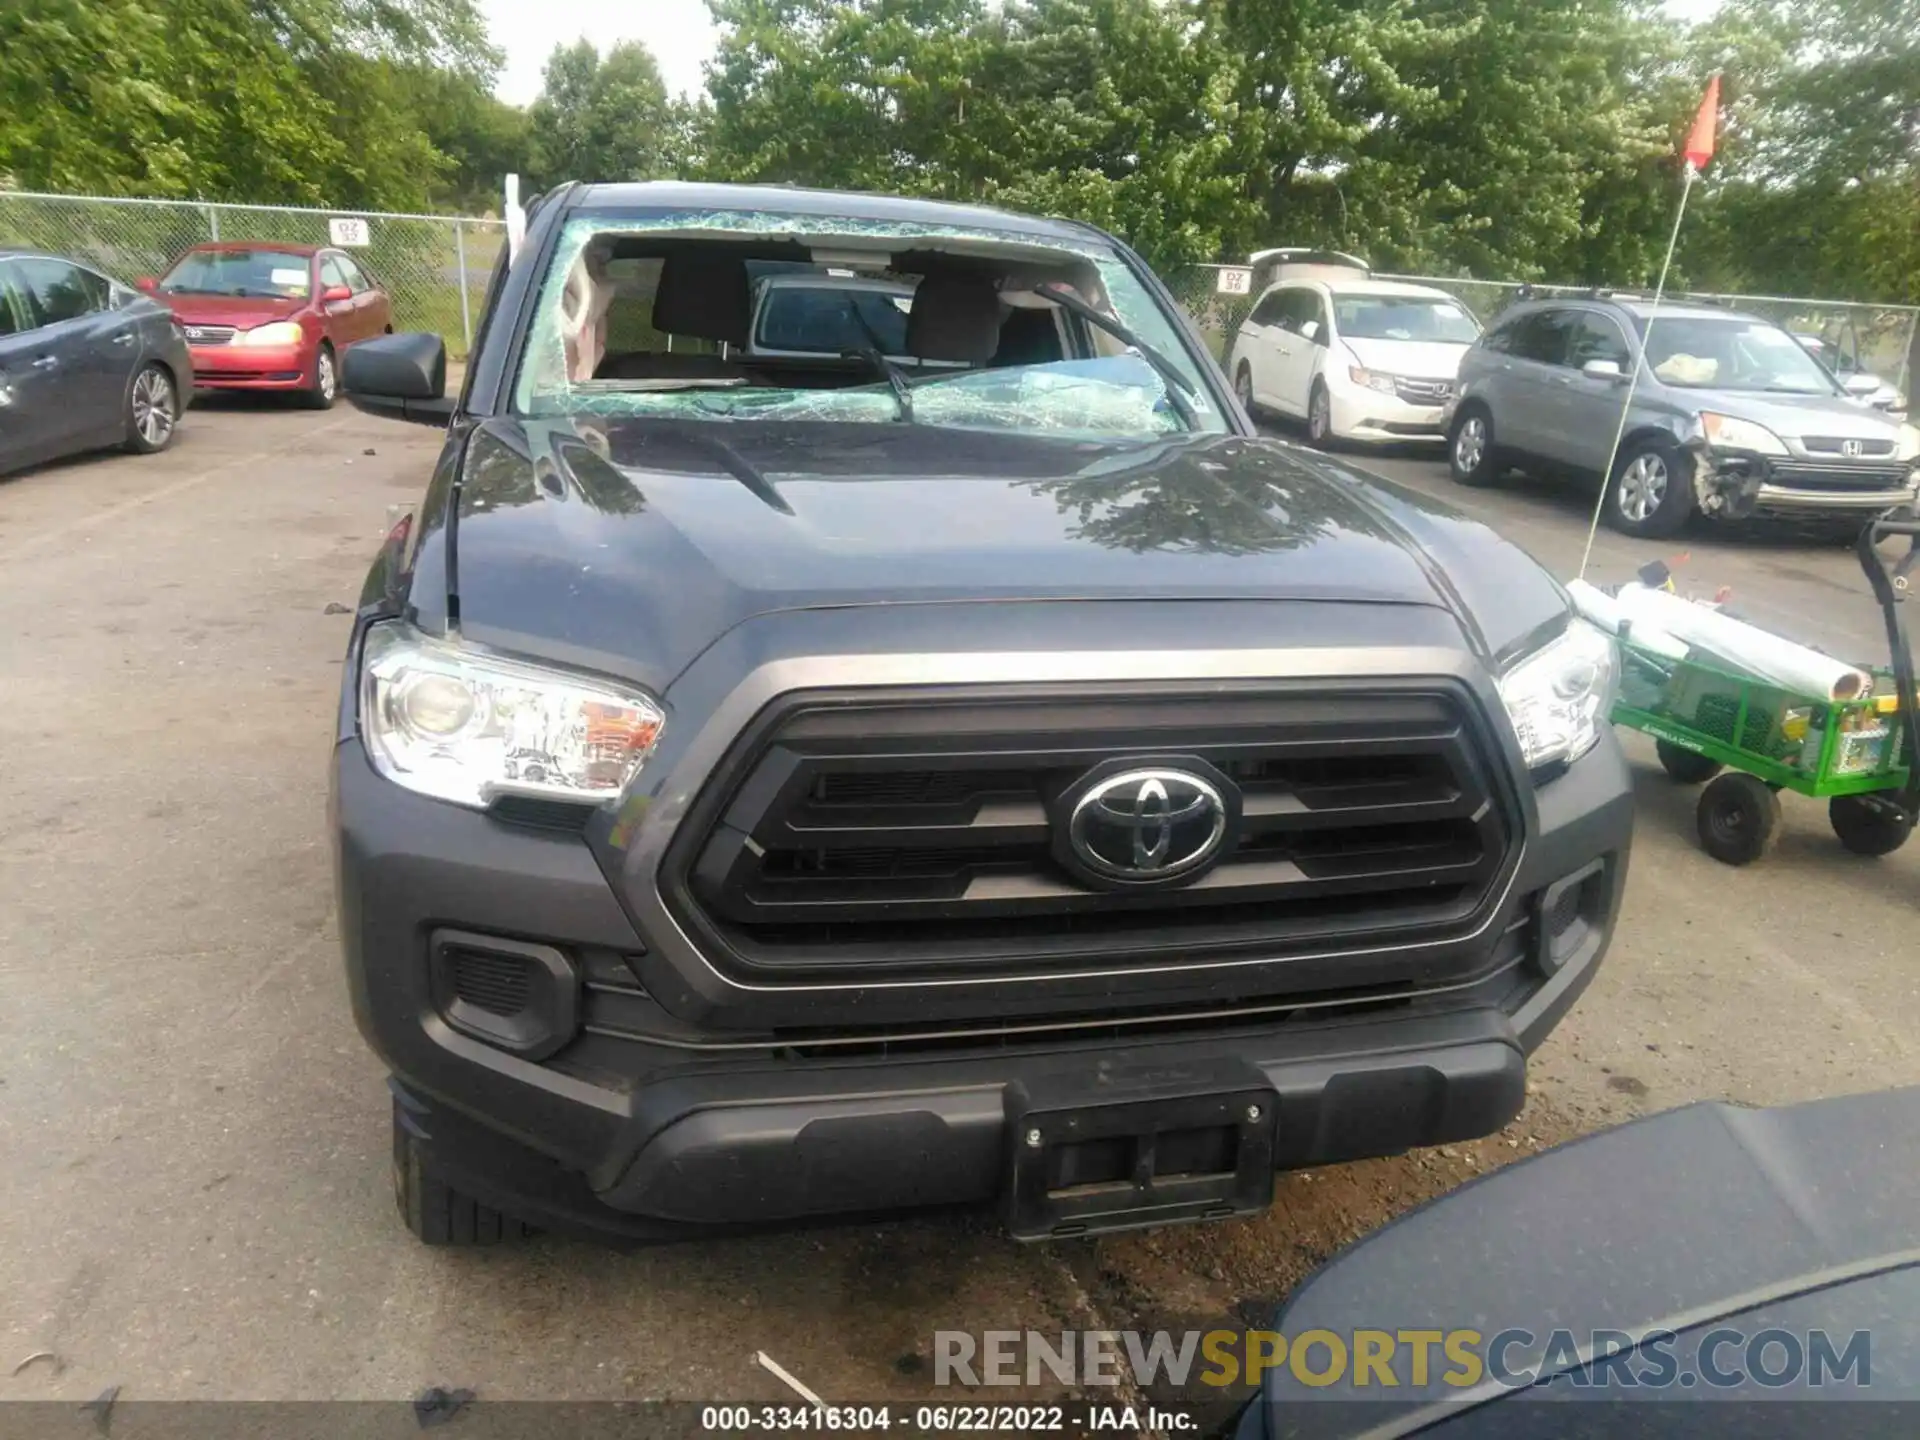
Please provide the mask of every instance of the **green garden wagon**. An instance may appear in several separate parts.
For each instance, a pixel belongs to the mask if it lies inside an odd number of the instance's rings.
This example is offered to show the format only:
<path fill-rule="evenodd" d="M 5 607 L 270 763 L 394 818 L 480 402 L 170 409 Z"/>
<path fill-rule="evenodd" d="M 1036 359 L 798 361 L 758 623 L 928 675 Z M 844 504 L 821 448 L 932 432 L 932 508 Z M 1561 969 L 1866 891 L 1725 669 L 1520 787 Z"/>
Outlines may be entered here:
<path fill-rule="evenodd" d="M 1920 768 L 1913 764 L 1916 704 L 1913 662 L 1904 623 L 1909 571 L 1920 556 L 1920 521 L 1883 516 L 1863 529 L 1856 550 L 1884 615 L 1892 664 L 1871 669 L 1872 693 L 1843 702 L 1797 694 L 1763 678 L 1710 663 L 1673 659 L 1634 642 L 1629 626 L 1621 629 L 1622 682 L 1612 721 L 1654 737 L 1661 765 L 1676 782 L 1705 785 L 1696 812 L 1702 848 L 1724 864 L 1743 865 L 1763 857 L 1777 839 L 1781 824 L 1781 789 L 1828 801 L 1830 823 L 1844 847 L 1859 855 L 1891 854 L 1906 842 L 1920 813 Z M 1890 538 L 1906 538 L 1907 552 L 1895 563 L 1884 559 L 1879 546 Z"/>

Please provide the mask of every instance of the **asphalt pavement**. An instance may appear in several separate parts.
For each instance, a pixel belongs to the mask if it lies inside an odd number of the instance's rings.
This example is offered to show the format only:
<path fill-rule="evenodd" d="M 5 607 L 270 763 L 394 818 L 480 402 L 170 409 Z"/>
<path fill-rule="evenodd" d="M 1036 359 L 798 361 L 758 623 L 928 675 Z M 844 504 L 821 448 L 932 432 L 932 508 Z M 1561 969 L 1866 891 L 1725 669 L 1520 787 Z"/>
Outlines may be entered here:
<path fill-rule="evenodd" d="M 1054 1247 L 1015 1247 L 984 1216 L 845 1227 L 613 1254 L 552 1238 L 501 1251 L 430 1252 L 408 1238 L 391 1210 L 384 1077 L 352 1027 L 339 970 L 324 829 L 324 772 L 347 615 L 391 507 L 416 501 L 438 442 L 434 432 L 340 410 L 321 416 L 258 403 L 196 408 L 170 453 L 66 462 L 0 483 L 0 1398 L 177 1398 L 404 1398 L 431 1384 L 474 1386 L 484 1398 L 776 1399 L 783 1390 L 751 1357 L 762 1349 L 830 1400 L 927 1396 L 936 1329 L 1083 1329 L 1254 1315 L 1321 1257 L 1405 1205 L 1565 1134 L 1702 1097 L 1765 1103 L 1920 1081 L 1920 992 L 1910 935 L 1920 894 L 1920 847 L 1875 863 L 1840 851 L 1818 806 L 1787 796 L 1788 834 L 1765 864 L 1738 872 L 1707 861 L 1692 841 L 1691 794 L 1668 783 L 1639 743 L 1641 823 L 1621 936 L 1599 980 L 1539 1059 L 1528 1113 L 1484 1144 L 1284 1178 L 1271 1215 L 1233 1225 Z M 1845 653 L 1877 656 L 1880 624 L 1851 553 L 1833 538 L 1691 537 L 1683 576 L 1732 590 L 1749 616 Z M 1342 459 L 1477 513 L 1568 577 L 1581 557 L 1588 500 L 1556 489 L 1460 493 L 1435 459 L 1401 455 Z M 1617 580 L 1657 553 L 1603 532 L 1591 578 Z"/>

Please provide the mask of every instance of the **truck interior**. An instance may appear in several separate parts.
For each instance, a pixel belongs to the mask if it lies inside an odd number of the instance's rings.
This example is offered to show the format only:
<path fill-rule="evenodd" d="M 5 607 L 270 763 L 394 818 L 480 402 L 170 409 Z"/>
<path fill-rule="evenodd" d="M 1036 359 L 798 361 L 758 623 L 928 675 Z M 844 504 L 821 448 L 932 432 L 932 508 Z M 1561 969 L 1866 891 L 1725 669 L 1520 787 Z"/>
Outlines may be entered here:
<path fill-rule="evenodd" d="M 1023 249 L 1003 254 L 947 247 L 889 250 L 857 237 L 836 237 L 826 243 L 771 239 L 725 240 L 608 234 L 593 236 L 570 266 L 561 298 L 561 327 L 568 383 L 705 381 L 718 384 L 794 388 L 834 388 L 873 384 L 873 365 L 858 352 L 869 347 L 911 366 L 986 368 L 1030 365 L 1119 353 L 1123 346 L 1033 292 L 1037 283 L 1065 284 L 1096 305 L 1105 303 L 1096 269 L 1072 255 Z M 752 330 L 756 299 L 770 281 L 812 281 L 810 305 L 782 309 L 780 345 L 755 344 Z M 894 288 L 904 306 L 903 325 L 878 324 L 871 305 L 883 288 Z M 838 308 L 820 301 L 844 279 Z M 817 334 L 797 333 L 811 318 L 818 322 Z"/>

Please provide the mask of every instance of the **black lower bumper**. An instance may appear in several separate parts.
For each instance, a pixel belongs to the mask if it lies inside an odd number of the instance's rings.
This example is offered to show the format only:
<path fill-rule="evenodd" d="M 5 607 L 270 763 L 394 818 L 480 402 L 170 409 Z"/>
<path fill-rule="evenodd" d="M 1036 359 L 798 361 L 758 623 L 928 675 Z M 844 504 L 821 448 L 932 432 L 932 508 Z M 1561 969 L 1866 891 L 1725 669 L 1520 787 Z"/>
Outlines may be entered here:
<path fill-rule="evenodd" d="M 815 1052 L 612 1037 L 587 1030 L 559 1054 L 519 1055 L 461 1032 L 428 974 L 429 937 L 442 925 L 534 940 L 581 955 L 639 950 L 644 944 L 578 836 L 528 834 L 474 812 L 420 799 L 377 777 L 354 741 L 336 751 L 334 807 L 341 929 L 356 1020 L 394 1075 L 395 1119 L 411 1134 L 418 1163 L 470 1197 L 539 1226 L 617 1243 L 672 1239 L 723 1229 L 952 1206 L 999 1206 L 1016 1232 L 1034 1237 L 1231 1214 L 1264 1205 L 1273 1171 L 1358 1159 L 1491 1134 L 1520 1110 L 1527 1059 L 1590 980 L 1606 950 L 1626 871 L 1632 801 L 1623 759 L 1610 740 L 1540 791 L 1511 911 L 1489 937 L 1484 977 L 1464 988 L 1345 1010 L 1274 1010 L 1223 1020 L 1179 1030 L 1119 1027 L 1087 1037 Z M 1582 921 L 1549 946 L 1539 929 L 1567 882 L 1583 886 Z M 1085 1183 L 1112 1185 L 1131 1177 L 1135 1194 L 1081 1205 Z M 1015 1155 L 1034 1128 L 1044 1132 L 1037 1157 Z"/>
<path fill-rule="evenodd" d="M 458 1189 L 508 1213 L 551 1229 L 605 1241 L 652 1241 L 728 1228 L 939 1207 L 1006 1205 L 1016 1232 L 1027 1238 L 1208 1218 L 1263 1206 L 1266 1194 L 1184 1207 L 1175 1199 L 1051 1221 L 1058 1208 L 1012 1187 L 1010 1156 L 1032 1127 L 1028 1085 L 1072 1058 L 1055 1055 L 1016 1065 L 956 1065 L 946 1074 L 911 1077 L 926 1088 L 904 1089 L 899 1068 L 840 1072 L 834 1089 L 779 1095 L 766 1080 L 760 1099 L 742 1082 L 728 1103 L 690 1109 L 649 1139 L 626 1167 L 597 1190 L 590 1178 L 396 1082 L 397 1113 L 419 1140 L 422 1163 Z M 1286 1057 L 1244 1058 L 1264 1053 L 1259 1039 L 1128 1047 L 1118 1064 L 1162 1073 L 1244 1066 L 1244 1093 L 1271 1093 L 1272 1111 L 1261 1115 L 1269 1187 L 1272 1171 L 1390 1154 L 1491 1133 L 1518 1113 L 1525 1094 L 1525 1056 L 1505 1016 L 1483 1011 L 1433 1017 L 1419 1025 L 1330 1026 L 1312 1037 L 1289 1037 Z M 1158 1111 L 1163 1122 L 1176 1101 L 1169 1096 Z"/>

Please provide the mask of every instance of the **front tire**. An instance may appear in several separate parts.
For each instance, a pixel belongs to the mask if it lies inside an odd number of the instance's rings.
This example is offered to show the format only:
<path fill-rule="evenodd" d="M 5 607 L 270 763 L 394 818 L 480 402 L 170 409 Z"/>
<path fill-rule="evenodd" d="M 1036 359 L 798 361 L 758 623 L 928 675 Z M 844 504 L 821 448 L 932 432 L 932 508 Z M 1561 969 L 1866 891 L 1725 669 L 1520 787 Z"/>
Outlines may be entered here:
<path fill-rule="evenodd" d="M 170 373 L 160 364 L 148 364 L 136 375 L 129 389 L 126 403 L 124 448 L 132 454 L 153 454 L 165 449 L 171 442 L 177 427 L 180 410 L 178 390 Z"/>
<path fill-rule="evenodd" d="M 1250 418 L 1259 419 L 1259 413 L 1254 397 L 1250 368 L 1246 362 L 1242 361 L 1235 372 L 1234 389 L 1236 397 L 1244 410 Z"/>
<path fill-rule="evenodd" d="M 1604 509 L 1611 528 L 1635 538 L 1668 538 L 1683 529 L 1693 510 L 1693 494 L 1688 462 L 1679 449 L 1665 440 L 1645 439 L 1630 445 L 1619 458 L 1607 487 Z"/>
<path fill-rule="evenodd" d="M 1492 418 L 1482 405 L 1473 405 L 1462 410 L 1455 420 L 1448 446 L 1449 467 L 1453 480 L 1465 486 L 1481 489 L 1496 484 L 1502 472 L 1495 444 Z"/>
<path fill-rule="evenodd" d="M 520 1240 L 538 1234 L 537 1230 L 457 1191 L 428 1169 L 418 1140 L 408 1131 L 396 1106 L 393 1122 L 393 1179 L 395 1199 L 403 1224 L 423 1244 L 439 1247 L 496 1245 Z"/>
<path fill-rule="evenodd" d="M 1309 442 L 1314 448 L 1325 450 L 1332 449 L 1336 443 L 1331 416 L 1330 395 L 1324 383 L 1316 380 L 1310 393 L 1307 420 L 1307 434 Z"/>
<path fill-rule="evenodd" d="M 1835 796 L 1829 803 L 1829 819 L 1835 834 L 1846 849 L 1857 855 L 1876 857 L 1892 853 L 1904 845 L 1914 829 L 1915 817 L 1907 813 L 1901 805 L 1864 795 Z"/>
<path fill-rule="evenodd" d="M 1756 777 L 1738 771 L 1722 774 L 1707 785 L 1697 806 L 1697 829 L 1703 848 L 1714 858 L 1728 865 L 1743 866 L 1762 858 L 1776 843 L 1783 820 L 1778 793 Z"/>
<path fill-rule="evenodd" d="M 324 411 L 332 408 L 338 394 L 338 369 L 335 354 L 330 344 L 322 342 L 316 359 L 314 382 L 304 395 L 308 408 Z"/>

